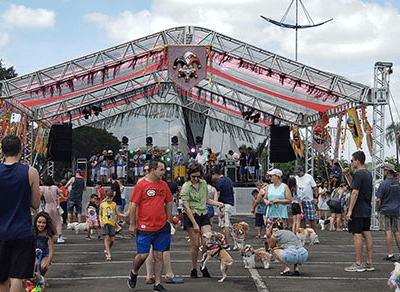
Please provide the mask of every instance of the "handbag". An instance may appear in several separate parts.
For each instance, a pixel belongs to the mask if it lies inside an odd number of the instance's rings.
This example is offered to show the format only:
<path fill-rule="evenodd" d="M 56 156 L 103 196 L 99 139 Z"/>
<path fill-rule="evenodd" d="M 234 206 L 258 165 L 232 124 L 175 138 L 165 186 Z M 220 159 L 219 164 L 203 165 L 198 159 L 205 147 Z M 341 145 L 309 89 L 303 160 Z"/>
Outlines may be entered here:
<path fill-rule="evenodd" d="M 59 206 L 57 206 L 57 210 L 59 214 L 59 215 L 63 215 L 64 214 L 64 210 Z"/>

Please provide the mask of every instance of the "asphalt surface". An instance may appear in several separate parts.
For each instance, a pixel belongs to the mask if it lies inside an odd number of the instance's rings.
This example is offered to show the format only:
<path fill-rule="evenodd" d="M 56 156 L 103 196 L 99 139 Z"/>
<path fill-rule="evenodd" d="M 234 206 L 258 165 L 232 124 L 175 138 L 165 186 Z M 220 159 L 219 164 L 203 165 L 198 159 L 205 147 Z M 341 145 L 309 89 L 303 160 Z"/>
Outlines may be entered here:
<path fill-rule="evenodd" d="M 270 269 L 264 270 L 259 263 L 255 269 L 245 269 L 239 251 L 229 251 L 235 262 L 229 270 L 227 279 L 222 283 L 217 282 L 221 275 L 219 268 L 219 262 L 214 258 L 209 261 L 207 266 L 212 278 L 205 278 L 191 279 L 189 275 L 191 268 L 189 248 L 190 244 L 185 230 L 178 230 L 172 239 L 171 260 L 174 273 L 184 279 L 184 284 L 163 284 L 166 289 L 176 292 L 187 291 L 195 292 L 202 291 L 234 292 L 239 291 L 277 292 L 288 291 L 322 291 L 326 292 L 351 291 L 388 291 L 387 281 L 394 267 L 394 263 L 383 260 L 386 255 L 386 247 L 383 232 L 372 231 L 374 243 L 374 253 L 373 258 L 376 269 L 374 272 L 345 272 L 344 267 L 351 265 L 355 260 L 355 254 L 351 235 L 347 232 L 341 232 L 317 231 L 322 244 L 305 246 L 309 252 L 309 260 L 300 267 L 301 277 L 287 277 L 278 275 L 283 267 L 277 262 L 271 262 Z M 140 270 L 136 288 L 132 290 L 127 287 L 126 283 L 128 275 L 131 269 L 136 247 L 134 239 L 128 232 L 128 225 L 116 236 L 116 241 L 112 249 L 112 261 L 105 261 L 103 241 L 93 236 L 91 241 L 85 240 L 85 234 L 76 235 L 74 231 L 64 230 L 63 236 L 67 237 L 65 244 L 55 244 L 55 255 L 46 279 L 50 285 L 46 291 L 88 291 L 152 291 L 152 285 L 145 285 L 145 265 Z M 244 220 L 248 222 L 251 227 L 246 240 L 246 244 L 251 244 L 254 248 L 263 247 L 263 240 L 254 238 L 256 234 L 253 217 L 247 216 L 235 216 L 232 221 L 237 222 Z"/>

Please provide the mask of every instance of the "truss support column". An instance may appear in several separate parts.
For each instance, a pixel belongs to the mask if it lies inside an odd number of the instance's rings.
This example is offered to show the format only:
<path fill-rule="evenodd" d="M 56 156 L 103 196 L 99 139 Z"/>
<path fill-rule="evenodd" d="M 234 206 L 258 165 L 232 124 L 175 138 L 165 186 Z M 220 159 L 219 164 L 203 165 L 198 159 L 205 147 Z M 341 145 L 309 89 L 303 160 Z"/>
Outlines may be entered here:
<path fill-rule="evenodd" d="M 384 180 L 383 167 L 385 157 L 384 153 L 385 137 L 385 107 L 388 103 L 389 89 L 388 77 L 390 73 L 389 72 L 392 66 L 392 63 L 386 62 L 376 62 L 374 70 L 374 86 L 372 90 L 373 120 L 373 132 L 372 130 L 374 145 L 373 143 L 372 164 L 373 192 L 372 199 L 372 214 L 371 218 L 372 220 L 371 224 L 373 229 L 377 229 L 379 226 L 376 214 L 376 193 L 380 184 Z"/>
<path fill-rule="evenodd" d="M 54 161 L 47 161 L 47 169 L 46 173 L 51 177 L 54 177 Z"/>
<path fill-rule="evenodd" d="M 306 148 L 305 158 L 305 172 L 308 173 L 314 177 L 314 149 L 312 146 L 313 129 L 312 126 L 307 126 L 306 129 L 306 139 L 305 144 Z"/>

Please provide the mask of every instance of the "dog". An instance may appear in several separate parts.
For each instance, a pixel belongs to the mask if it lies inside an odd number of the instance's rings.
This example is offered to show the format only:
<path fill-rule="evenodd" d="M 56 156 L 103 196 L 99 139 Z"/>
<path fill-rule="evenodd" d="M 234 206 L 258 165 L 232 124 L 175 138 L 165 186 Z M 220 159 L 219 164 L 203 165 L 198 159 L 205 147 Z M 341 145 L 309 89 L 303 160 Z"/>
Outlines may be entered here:
<path fill-rule="evenodd" d="M 395 292 L 400 292 L 400 278 L 399 280 L 400 272 L 400 263 L 396 262 L 395 263 L 395 268 L 391 273 L 391 275 L 389 279 L 388 280 L 388 285 L 392 290 L 395 289 Z"/>
<path fill-rule="evenodd" d="M 309 241 L 309 244 L 312 245 L 314 244 L 315 238 L 318 236 L 312 228 L 308 228 L 304 229 L 305 228 L 299 228 L 297 233 L 296 235 L 301 242 L 303 246 L 305 245 L 306 241 Z"/>
<path fill-rule="evenodd" d="M 256 265 L 257 262 L 262 262 L 264 269 L 269 269 L 270 263 L 270 256 L 268 252 L 266 252 L 265 248 L 261 248 L 255 249 L 250 245 L 245 245 L 241 252 L 244 264 L 246 269 L 254 269 Z"/>
<path fill-rule="evenodd" d="M 68 224 L 68 225 L 67 229 L 71 230 L 75 230 L 75 232 L 77 235 L 81 232 L 84 232 L 88 230 L 88 224 L 86 223 L 82 223 L 75 222 Z"/>
<path fill-rule="evenodd" d="M 329 225 L 330 221 L 329 219 L 325 220 L 323 219 L 319 219 L 319 222 L 318 220 L 320 227 L 321 225 L 321 231 L 324 231 L 326 229 L 326 225 Z"/>
<path fill-rule="evenodd" d="M 242 250 L 244 246 L 244 243 L 246 235 L 249 229 L 249 224 L 243 221 L 238 223 L 233 224 L 232 232 L 231 233 L 234 244 L 233 250 Z"/>
<path fill-rule="evenodd" d="M 224 236 L 223 234 L 216 232 L 206 232 L 203 236 L 206 242 L 205 243 L 206 247 L 206 251 L 203 255 L 201 263 L 201 271 L 206 267 L 206 262 L 212 257 L 216 256 L 220 261 L 220 269 L 222 274 L 222 278 L 217 282 L 222 282 L 226 279 L 227 275 L 226 273 L 229 267 L 232 266 L 234 261 L 227 251 L 223 248 Z"/>

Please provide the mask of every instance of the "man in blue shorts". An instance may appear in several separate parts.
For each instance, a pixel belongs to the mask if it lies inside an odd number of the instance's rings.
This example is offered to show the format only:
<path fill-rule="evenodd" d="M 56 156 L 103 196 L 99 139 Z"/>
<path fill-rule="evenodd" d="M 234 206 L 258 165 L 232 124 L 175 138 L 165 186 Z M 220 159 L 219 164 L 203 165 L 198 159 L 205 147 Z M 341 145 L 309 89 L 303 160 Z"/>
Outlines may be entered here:
<path fill-rule="evenodd" d="M 39 182 L 39 176 L 36 169 L 20 163 L 21 152 L 21 140 L 15 136 L 8 135 L 2 139 L 2 152 L 5 158 L 4 164 L 0 164 L 0 212 L 1 216 L 0 233 L 0 291 L 24 291 L 22 280 L 32 278 L 35 265 L 35 241 L 33 235 L 32 220 L 30 211 L 30 207 L 37 209 L 40 203 Z"/>
<path fill-rule="evenodd" d="M 365 166 L 365 155 L 363 151 L 357 151 L 352 154 L 351 162 L 355 172 L 352 179 L 348 167 L 343 172 L 347 179 L 351 184 L 351 190 L 350 201 L 346 217 L 348 221 L 348 230 L 353 236 L 356 255 L 356 262 L 352 265 L 343 269 L 348 272 L 353 272 L 374 271 L 375 269 L 372 263 L 373 246 L 373 242 L 370 231 L 371 214 L 372 204 L 372 176 Z M 366 263 L 363 265 L 363 239 L 364 238 L 366 247 L 367 257 Z"/>
<path fill-rule="evenodd" d="M 129 230 L 132 235 L 136 236 L 137 254 L 134 260 L 134 265 L 127 283 L 128 287 L 132 289 L 136 286 L 138 272 L 148 256 L 152 244 L 154 253 L 154 267 L 155 281 L 153 291 L 167 291 L 161 284 L 161 277 L 163 265 L 163 253 L 169 250 L 171 239 L 172 205 L 173 199 L 169 187 L 162 179 L 165 173 L 165 166 L 164 162 L 153 160 L 149 162 L 150 174 L 139 182 L 135 187 L 131 196 L 129 209 L 130 223 Z"/>

